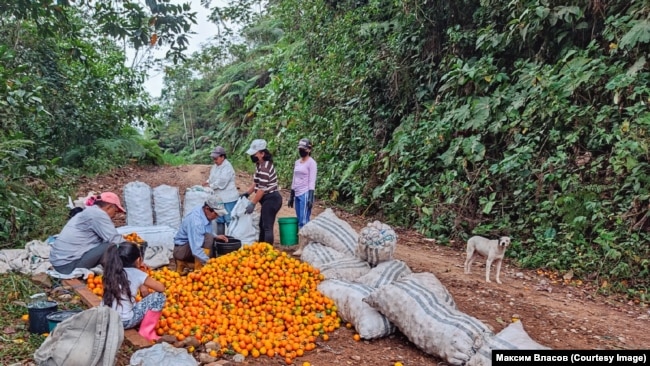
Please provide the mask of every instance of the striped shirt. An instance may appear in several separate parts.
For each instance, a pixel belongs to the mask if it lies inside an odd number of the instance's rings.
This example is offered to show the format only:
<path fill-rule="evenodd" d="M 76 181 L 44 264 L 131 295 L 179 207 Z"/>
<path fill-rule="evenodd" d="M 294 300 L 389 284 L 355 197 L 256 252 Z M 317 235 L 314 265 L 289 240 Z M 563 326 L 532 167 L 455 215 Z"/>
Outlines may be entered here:
<path fill-rule="evenodd" d="M 254 177 L 255 189 L 264 191 L 266 193 L 270 193 L 278 191 L 278 184 L 277 175 L 273 163 L 268 161 L 263 161 L 257 165 Z"/>

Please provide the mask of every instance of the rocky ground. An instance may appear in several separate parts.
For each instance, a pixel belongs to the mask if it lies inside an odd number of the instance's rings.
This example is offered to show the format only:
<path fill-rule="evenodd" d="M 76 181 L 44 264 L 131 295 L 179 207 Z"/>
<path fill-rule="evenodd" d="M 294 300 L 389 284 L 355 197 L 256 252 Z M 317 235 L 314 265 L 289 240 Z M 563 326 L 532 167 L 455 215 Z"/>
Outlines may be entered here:
<path fill-rule="evenodd" d="M 644 349 L 650 344 L 650 336 L 647 331 L 650 315 L 649 308 L 618 296 L 608 297 L 597 295 L 597 284 L 580 282 L 566 274 L 556 276 L 541 270 L 519 269 L 506 259 L 501 273 L 502 284 L 484 282 L 485 273 L 484 260 L 477 260 L 470 275 L 462 273 L 465 256 L 463 242 L 450 247 L 439 245 L 408 228 L 394 228 L 399 236 L 395 258 L 405 261 L 414 272 L 430 272 L 436 275 L 452 294 L 460 310 L 480 320 L 498 332 L 507 326 L 513 317 L 519 317 L 532 339 L 546 346 L 557 349 Z M 354 342 L 352 329 L 341 328 L 334 332 L 328 342 L 321 342 L 316 350 L 310 352 L 296 361 L 299 366 L 306 361 L 314 365 L 391 365 L 398 360 L 405 365 L 430 365 L 445 364 L 438 359 L 419 350 L 400 333 L 380 340 Z M 182 196 L 186 188 L 200 184 L 208 177 L 210 165 L 190 165 L 177 167 L 127 167 L 96 178 L 78 180 L 78 195 L 85 196 L 88 191 L 113 191 L 121 195 L 123 186 L 132 181 L 142 181 L 153 187 L 164 184 L 178 187 Z M 359 230 L 372 221 L 371 217 L 356 216 L 335 209 L 336 214 Z M 285 364 L 281 359 L 262 358 L 246 360 L 244 364 L 268 365 Z M 240 191 L 253 180 L 247 174 L 239 173 L 238 180 Z M 286 207 L 288 189 L 284 189 L 285 204 L 278 216 L 295 216 L 293 210 Z M 317 201 L 313 218 L 327 207 L 327 203 Z M 293 252 L 294 247 L 284 247 L 279 244 L 279 235 L 276 234 L 276 248 Z"/>

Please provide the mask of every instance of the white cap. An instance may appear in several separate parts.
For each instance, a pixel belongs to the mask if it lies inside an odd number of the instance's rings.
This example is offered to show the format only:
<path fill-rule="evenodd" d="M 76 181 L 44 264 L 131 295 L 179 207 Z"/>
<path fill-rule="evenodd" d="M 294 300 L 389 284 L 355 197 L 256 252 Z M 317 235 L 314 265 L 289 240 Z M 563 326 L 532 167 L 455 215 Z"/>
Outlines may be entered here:
<path fill-rule="evenodd" d="M 214 196 L 210 196 L 205 202 L 206 207 L 207 206 L 215 212 L 220 216 L 224 216 L 228 214 L 227 210 L 224 208 L 224 204 L 223 203 L 220 199 Z"/>
<path fill-rule="evenodd" d="M 267 142 L 263 139 L 255 139 L 251 144 L 249 149 L 245 152 L 249 155 L 253 155 L 259 151 L 263 150 L 267 148 Z"/>

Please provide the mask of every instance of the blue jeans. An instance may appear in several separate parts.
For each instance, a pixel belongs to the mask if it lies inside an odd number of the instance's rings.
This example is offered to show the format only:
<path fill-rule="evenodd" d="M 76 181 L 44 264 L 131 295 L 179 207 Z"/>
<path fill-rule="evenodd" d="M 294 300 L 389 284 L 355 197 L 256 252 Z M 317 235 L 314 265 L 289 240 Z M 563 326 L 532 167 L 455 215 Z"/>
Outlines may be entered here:
<path fill-rule="evenodd" d="M 218 223 L 224 223 L 229 224 L 231 220 L 231 213 L 237 202 L 238 201 L 232 201 L 234 202 L 230 202 L 224 203 L 224 207 L 228 213 L 227 215 L 218 217 L 216 221 Z"/>
<path fill-rule="evenodd" d="M 303 227 L 310 220 L 311 212 L 311 208 L 308 208 L 307 204 L 308 196 L 308 192 L 307 192 L 299 196 L 295 197 L 294 206 L 298 220 L 298 225 L 299 229 Z"/>

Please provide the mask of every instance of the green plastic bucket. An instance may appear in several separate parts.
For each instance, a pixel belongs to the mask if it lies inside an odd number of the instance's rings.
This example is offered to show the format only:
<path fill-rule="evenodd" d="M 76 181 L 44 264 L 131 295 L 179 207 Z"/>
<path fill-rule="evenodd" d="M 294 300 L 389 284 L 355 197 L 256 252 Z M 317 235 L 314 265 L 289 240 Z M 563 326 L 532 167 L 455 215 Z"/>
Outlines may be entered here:
<path fill-rule="evenodd" d="M 53 331 L 57 324 L 77 314 L 81 313 L 81 310 L 65 310 L 63 311 L 57 311 L 50 314 L 46 316 L 48 322 L 49 332 Z"/>
<path fill-rule="evenodd" d="M 282 217 L 278 219 L 279 226 L 280 240 L 280 245 L 290 246 L 298 244 L 298 221 L 297 217 Z"/>

